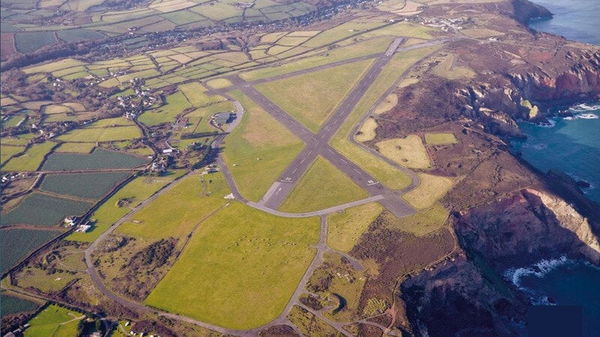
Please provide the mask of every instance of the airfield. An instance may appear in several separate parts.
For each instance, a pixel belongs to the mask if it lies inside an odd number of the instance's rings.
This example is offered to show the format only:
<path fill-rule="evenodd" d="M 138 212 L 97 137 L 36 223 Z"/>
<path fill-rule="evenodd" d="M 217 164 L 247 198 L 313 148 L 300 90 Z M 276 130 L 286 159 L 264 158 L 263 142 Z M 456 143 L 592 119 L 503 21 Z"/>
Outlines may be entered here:
<path fill-rule="evenodd" d="M 461 142 L 452 130 L 410 135 L 404 138 L 384 139 L 376 134 L 377 120 L 400 104 L 394 90 L 414 77 L 415 69 L 439 53 L 446 43 L 459 38 L 433 27 L 366 15 L 319 29 L 270 33 L 260 36 L 256 45 L 246 50 L 232 43 L 219 51 L 188 46 L 152 51 L 112 60 L 86 61 L 69 58 L 23 68 L 29 82 L 83 82 L 90 91 L 121 102 L 146 105 L 142 112 L 128 111 L 132 118 L 101 118 L 85 107 L 12 95 L 2 97 L 2 105 L 27 123 L 90 122 L 39 143 L 30 142 L 26 133 L 3 138 L 2 171 L 31 175 L 34 181 L 3 215 L 3 233 L 26 231 L 41 234 L 36 246 L 24 247 L 3 270 L 3 288 L 21 294 L 34 287 L 38 297 L 64 290 L 82 302 L 102 303 L 108 300 L 145 316 L 160 317 L 200 327 L 198 335 L 209 335 L 210 331 L 241 336 L 255 336 L 261 331 L 287 323 L 305 335 L 353 335 L 349 326 L 370 325 L 391 335 L 399 335 L 371 318 L 382 316 L 392 305 L 388 298 L 361 296 L 366 280 L 377 274 L 377 261 L 357 259 L 352 252 L 372 222 L 385 217 L 403 232 L 433 241 L 442 240 L 439 259 L 451 253 L 454 244 L 445 228 L 448 212 L 439 202 L 454 185 L 457 178 L 437 175 L 430 151 L 435 147 L 450 147 Z M 39 246 L 47 247 L 62 240 L 66 243 L 58 257 L 63 271 L 60 280 L 34 264 Z M 175 151 L 177 169 L 168 169 L 161 175 L 145 175 L 152 162 Z M 61 224 L 64 217 L 76 214 L 95 221 L 88 231 L 74 231 Z M 215 153 L 215 168 L 195 167 L 188 163 L 199 155 L 194 145 Z M 212 115 L 222 112 L 235 113 L 234 121 L 217 129 L 210 122 Z M 58 210 L 52 219 L 30 211 L 39 207 Z M 168 135 L 153 144 L 150 135 Z M 161 90 L 165 100 L 149 99 Z M 323 277 L 329 280 L 326 288 L 317 286 Z M 133 87 L 134 79 L 143 79 L 143 86 Z M 440 73 L 455 66 L 447 61 Z"/>

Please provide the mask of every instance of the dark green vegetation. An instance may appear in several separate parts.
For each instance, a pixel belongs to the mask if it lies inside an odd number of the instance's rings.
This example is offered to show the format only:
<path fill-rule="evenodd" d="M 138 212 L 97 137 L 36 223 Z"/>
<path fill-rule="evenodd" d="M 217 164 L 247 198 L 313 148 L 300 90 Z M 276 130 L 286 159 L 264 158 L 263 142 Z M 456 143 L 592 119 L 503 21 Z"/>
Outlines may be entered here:
<path fill-rule="evenodd" d="M 35 310 L 39 305 L 34 302 L 30 301 L 3 293 L 0 293 L 0 317 L 4 317 L 8 315 L 25 312 L 30 312 Z"/>
<path fill-rule="evenodd" d="M 97 149 L 90 154 L 60 153 L 54 153 L 50 155 L 42 166 L 42 170 L 53 171 L 87 169 L 129 168 L 140 166 L 147 161 L 142 158 L 137 156 L 111 151 Z"/>
<path fill-rule="evenodd" d="M 4 229 L 0 231 L 0 250 L 2 253 L 0 257 L 0 273 L 4 273 L 7 271 L 19 261 L 41 245 L 60 235 L 60 231 L 40 230 L 18 229 Z"/>
<path fill-rule="evenodd" d="M 109 173 L 94 173 L 72 174 L 60 174 L 46 175 L 40 187 L 43 190 L 50 192 L 78 197 L 85 198 L 90 198 L 94 199 L 99 198 L 106 194 L 120 182 L 130 175 L 130 173 L 124 172 L 113 172 Z"/>
<path fill-rule="evenodd" d="M 40 193 L 32 193 L 24 198 L 17 206 L 1 216 L 0 222 L 0 226 L 16 225 L 51 226 L 59 224 L 65 217 L 73 215 L 83 215 L 92 205 L 91 203 L 60 198 L 50 196 Z"/>

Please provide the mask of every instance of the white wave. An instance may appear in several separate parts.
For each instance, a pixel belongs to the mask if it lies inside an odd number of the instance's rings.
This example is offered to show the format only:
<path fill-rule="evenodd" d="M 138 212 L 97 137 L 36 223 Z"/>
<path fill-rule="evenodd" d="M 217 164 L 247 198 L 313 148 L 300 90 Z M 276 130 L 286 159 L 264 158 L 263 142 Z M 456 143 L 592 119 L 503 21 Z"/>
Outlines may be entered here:
<path fill-rule="evenodd" d="M 521 283 L 522 278 L 530 276 L 534 276 L 540 278 L 544 277 L 546 274 L 559 267 L 569 263 L 573 263 L 574 261 L 568 259 L 564 256 L 556 259 L 543 259 L 533 265 L 527 267 L 517 268 L 511 268 L 506 271 L 504 275 L 507 279 L 511 281 L 516 287 L 522 288 Z"/>
<path fill-rule="evenodd" d="M 574 112 L 583 112 L 587 111 L 600 110 L 600 104 L 595 104 L 591 105 L 584 103 L 573 106 L 568 109 Z"/>

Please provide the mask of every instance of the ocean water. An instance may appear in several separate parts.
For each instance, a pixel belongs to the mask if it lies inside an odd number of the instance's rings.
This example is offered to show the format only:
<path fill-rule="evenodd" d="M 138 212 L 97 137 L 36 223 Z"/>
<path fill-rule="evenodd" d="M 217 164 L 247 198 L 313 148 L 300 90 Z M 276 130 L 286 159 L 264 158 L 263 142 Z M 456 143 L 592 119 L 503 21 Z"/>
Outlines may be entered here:
<path fill-rule="evenodd" d="M 519 288 L 530 297 L 531 301 L 536 305 L 576 305 L 582 307 L 582 315 L 583 337 L 598 337 L 600 333 L 600 268 L 584 262 L 572 260 L 562 257 L 554 260 L 542 260 L 532 266 L 508 270 L 504 276 L 510 280 Z"/>
<path fill-rule="evenodd" d="M 568 39 L 600 45 L 600 0 L 533 0 L 534 3 L 544 6 L 554 14 L 553 19 L 534 19 L 528 25 L 535 30 L 547 32 L 563 36 Z"/>
<path fill-rule="evenodd" d="M 600 118 L 600 101 L 568 107 L 575 116 L 566 118 L 558 117 L 552 119 L 550 125 L 542 126 L 525 122 L 518 123 L 527 136 L 527 140 L 512 143 L 514 148 L 522 153 L 522 157 L 536 168 L 545 172 L 551 169 L 558 169 L 579 180 L 584 180 L 592 186 L 583 190 L 590 199 L 600 202 Z M 574 305 L 582 307 L 584 337 L 600 337 L 600 268 L 584 262 L 561 258 L 553 260 L 544 260 L 527 267 L 508 270 L 504 276 L 530 297 L 531 301 L 534 305 Z M 554 15 L 550 20 L 534 20 L 529 24 L 532 29 L 562 35 L 568 39 L 600 45 L 600 0 L 532 0 L 536 3 L 548 8 Z"/>
<path fill-rule="evenodd" d="M 577 180 L 584 180 L 592 185 L 588 188 L 582 189 L 590 199 L 600 202 L 600 102 L 573 105 L 568 110 L 573 113 L 574 117 L 557 117 L 550 120 L 550 125 L 539 125 L 527 122 L 519 122 L 519 126 L 528 138 L 524 141 L 513 141 L 513 146 L 516 151 L 520 151 L 524 159 L 542 172 L 546 172 L 551 169 L 557 169 L 563 171 Z"/>

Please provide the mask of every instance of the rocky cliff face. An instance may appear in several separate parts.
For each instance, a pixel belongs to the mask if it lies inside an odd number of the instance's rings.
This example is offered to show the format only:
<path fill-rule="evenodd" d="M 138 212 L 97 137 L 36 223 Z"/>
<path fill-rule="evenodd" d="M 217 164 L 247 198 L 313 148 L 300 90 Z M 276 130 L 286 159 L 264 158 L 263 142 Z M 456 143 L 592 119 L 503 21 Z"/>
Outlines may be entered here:
<path fill-rule="evenodd" d="M 587 219 L 582 216 L 570 205 L 563 200 L 547 193 L 528 189 L 517 192 L 511 196 L 488 205 L 469 210 L 456 221 L 455 229 L 464 248 L 470 251 L 474 251 L 484 256 L 500 269 L 510 265 L 521 264 L 528 264 L 541 258 L 552 257 L 567 254 L 575 258 L 585 258 L 595 263 L 600 263 L 600 245 Z"/>
<path fill-rule="evenodd" d="M 588 220 L 565 201 L 547 192 L 529 189 L 523 189 L 494 202 L 457 214 L 454 220 L 454 227 L 465 254 L 454 261 L 448 261 L 432 270 L 424 272 L 404 282 L 401 287 L 403 300 L 407 303 L 407 315 L 417 336 L 519 336 L 522 329 L 528 300 L 508 283 L 499 276 L 507 267 L 528 265 L 541 259 L 567 255 L 574 258 L 583 258 L 600 265 L 600 244 Z"/>

